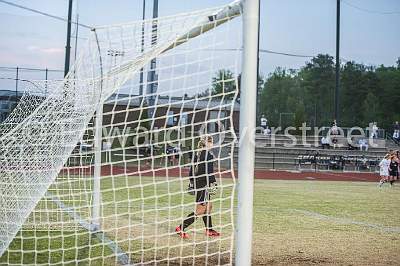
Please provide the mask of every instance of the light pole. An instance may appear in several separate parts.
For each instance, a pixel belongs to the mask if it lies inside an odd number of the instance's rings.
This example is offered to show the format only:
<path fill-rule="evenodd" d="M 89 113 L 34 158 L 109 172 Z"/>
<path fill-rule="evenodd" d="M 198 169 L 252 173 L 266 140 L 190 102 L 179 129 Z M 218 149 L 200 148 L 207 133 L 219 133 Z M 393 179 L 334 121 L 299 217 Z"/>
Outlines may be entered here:
<path fill-rule="evenodd" d="M 143 54 L 144 50 L 144 46 L 145 42 L 144 38 L 145 32 L 145 21 L 144 23 L 145 17 L 145 10 L 146 0 L 143 0 L 142 19 L 142 25 L 141 44 L 141 51 Z M 142 102 L 143 90 L 144 75 L 143 72 L 144 71 L 143 66 L 140 71 L 140 77 L 139 92 L 140 102 Z"/>
<path fill-rule="evenodd" d="M 259 1 L 258 4 L 258 18 L 259 16 L 258 23 L 258 27 L 257 46 L 257 89 L 256 87 L 257 92 L 257 96 L 256 119 L 256 125 L 257 123 L 257 122 L 260 117 L 260 112 L 261 108 L 260 103 L 261 101 L 260 96 L 262 88 L 259 88 L 260 82 L 260 75 L 259 68 L 260 56 L 259 58 L 260 50 L 260 15 L 261 1 Z"/>
<path fill-rule="evenodd" d="M 18 89 L 19 73 L 19 67 L 17 67 L 16 70 L 16 77 L 15 81 L 16 79 L 15 92 L 15 105 L 19 104 L 18 103 Z"/>
<path fill-rule="evenodd" d="M 339 58 L 340 52 L 340 1 L 342 0 L 337 0 L 336 25 L 336 69 L 335 96 L 335 110 L 334 117 L 338 123 L 339 117 L 339 102 L 340 72 L 340 62 Z"/>
<path fill-rule="evenodd" d="M 148 74 L 148 79 L 149 83 L 147 87 L 147 94 L 151 94 L 148 98 L 148 107 L 149 105 L 148 111 L 149 117 L 154 115 L 153 113 L 154 97 L 155 99 L 154 93 L 156 92 L 157 88 L 157 82 L 156 65 L 157 63 L 156 58 L 153 58 L 150 63 L 150 70 Z M 158 0 L 153 0 L 153 21 L 151 39 L 151 45 L 154 46 L 157 44 L 157 34 L 158 27 L 156 18 L 158 18 Z"/>
<path fill-rule="evenodd" d="M 70 51 L 71 45 L 70 47 L 71 35 L 71 26 L 72 8 L 73 0 L 69 0 L 68 14 L 67 29 L 66 52 L 65 55 L 64 78 L 68 73 L 69 71 L 70 57 Z"/>
<path fill-rule="evenodd" d="M 107 55 L 108 55 L 114 58 L 114 66 L 116 65 L 117 57 L 120 56 L 124 56 L 125 54 L 125 52 L 120 50 L 115 50 L 109 49 L 111 50 L 107 50 Z"/>

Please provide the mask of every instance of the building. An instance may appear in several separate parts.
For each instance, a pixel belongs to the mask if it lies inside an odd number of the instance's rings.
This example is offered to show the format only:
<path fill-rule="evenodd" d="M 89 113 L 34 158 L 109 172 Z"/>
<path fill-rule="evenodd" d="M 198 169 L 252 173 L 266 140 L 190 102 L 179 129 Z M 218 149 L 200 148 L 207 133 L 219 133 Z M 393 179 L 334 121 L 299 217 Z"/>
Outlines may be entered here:
<path fill-rule="evenodd" d="M 221 125 L 212 121 L 218 119 L 226 129 L 230 123 L 229 118 L 231 110 L 231 102 L 216 97 L 203 99 L 187 97 L 176 97 L 160 96 L 154 99 L 156 108 L 149 106 L 143 105 L 142 100 L 139 96 L 132 97 L 132 96 L 119 94 L 111 96 L 105 103 L 103 111 L 104 112 L 103 125 L 119 125 L 134 128 L 140 126 L 138 122 L 141 121 L 142 125 L 147 122 L 152 124 L 154 128 L 159 128 L 170 127 L 178 125 L 188 125 L 194 130 L 198 130 L 207 122 L 207 128 L 208 132 L 216 132 Z M 232 119 L 235 131 L 238 131 L 239 125 L 239 104 L 235 102 L 232 109 Z M 155 111 L 154 119 L 151 119 L 153 111 Z"/>
<path fill-rule="evenodd" d="M 21 98 L 22 94 L 20 93 L 19 92 L 17 97 L 15 91 L 7 90 L 0 90 L 0 123 L 4 121 L 12 111 L 16 104 L 19 99 Z"/>
<path fill-rule="evenodd" d="M 207 122 L 207 128 L 208 132 L 216 132 L 221 125 L 212 121 L 217 118 L 227 130 L 229 123 L 229 118 L 231 110 L 231 102 L 217 97 L 198 98 L 188 97 L 187 96 L 179 97 L 159 96 L 154 99 L 156 108 L 152 108 L 143 104 L 141 97 L 124 94 L 114 94 L 105 102 L 103 112 L 104 112 L 103 123 L 105 126 L 113 124 L 113 126 L 136 128 L 141 123 L 141 125 L 152 123 L 154 128 L 172 127 L 179 124 L 191 126 L 193 130 L 197 130 Z M 11 112 L 17 102 L 22 97 L 22 92 L 16 97 L 15 91 L 5 90 L 0 90 L 0 122 L 4 121 Z M 235 102 L 232 109 L 232 119 L 235 131 L 239 130 L 239 104 Z M 156 113 L 153 120 L 151 119 L 154 109 Z"/>

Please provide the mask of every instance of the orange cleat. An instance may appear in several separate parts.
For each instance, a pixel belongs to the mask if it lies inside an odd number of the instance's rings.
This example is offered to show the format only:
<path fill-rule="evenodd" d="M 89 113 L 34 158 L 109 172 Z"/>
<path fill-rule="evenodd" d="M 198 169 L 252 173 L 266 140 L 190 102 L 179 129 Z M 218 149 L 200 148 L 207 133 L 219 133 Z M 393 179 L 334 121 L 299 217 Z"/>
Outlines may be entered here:
<path fill-rule="evenodd" d="M 175 232 L 179 235 L 178 236 L 183 239 L 188 239 L 189 237 L 189 235 L 185 232 L 182 230 L 180 226 L 178 226 L 175 228 Z"/>
<path fill-rule="evenodd" d="M 208 236 L 213 237 L 219 237 L 220 235 L 220 233 L 212 229 L 206 229 L 206 233 L 204 233 Z"/>

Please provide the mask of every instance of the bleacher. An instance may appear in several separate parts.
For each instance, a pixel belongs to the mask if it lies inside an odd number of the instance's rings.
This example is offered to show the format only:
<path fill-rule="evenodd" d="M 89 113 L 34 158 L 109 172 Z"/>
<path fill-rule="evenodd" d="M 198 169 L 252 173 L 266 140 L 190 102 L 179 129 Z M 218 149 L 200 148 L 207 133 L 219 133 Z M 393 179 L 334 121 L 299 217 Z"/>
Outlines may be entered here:
<path fill-rule="evenodd" d="M 390 149 L 396 149 L 396 145 L 385 139 L 374 139 L 375 146 L 369 145 L 368 151 L 356 149 L 349 150 L 346 138 L 337 136 L 337 145 L 332 146 L 328 149 L 323 149 L 321 145 L 321 136 L 306 136 L 303 140 L 301 136 L 286 136 L 282 134 L 276 134 L 271 136 L 267 136 L 260 134 L 256 134 L 255 161 L 255 169 L 262 169 L 291 170 L 332 170 L 355 171 L 376 171 L 380 160 Z M 235 167 L 237 167 L 238 151 L 238 143 L 235 148 L 234 156 Z M 292 138 L 295 138 L 296 144 Z M 357 142 L 357 138 L 353 141 Z"/>

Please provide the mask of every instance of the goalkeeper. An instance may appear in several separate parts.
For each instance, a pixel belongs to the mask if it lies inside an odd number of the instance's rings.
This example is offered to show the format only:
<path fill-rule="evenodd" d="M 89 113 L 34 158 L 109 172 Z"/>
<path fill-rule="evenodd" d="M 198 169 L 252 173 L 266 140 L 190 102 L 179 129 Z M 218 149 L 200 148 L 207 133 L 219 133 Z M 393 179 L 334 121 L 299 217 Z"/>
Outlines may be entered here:
<path fill-rule="evenodd" d="M 211 150 L 213 146 L 213 138 L 210 136 L 206 136 L 198 142 L 198 150 L 193 159 L 193 164 L 190 170 L 191 182 L 196 200 L 196 207 L 195 212 L 190 213 L 185 219 L 182 224 L 176 227 L 175 232 L 182 238 L 187 238 L 189 237 L 185 230 L 188 227 L 201 215 L 206 229 L 205 234 L 211 237 L 217 237 L 221 234 L 213 229 L 211 215 L 212 207 L 212 203 L 210 200 L 210 196 L 216 193 L 217 186 L 216 179 L 214 175 L 214 156 Z"/>

